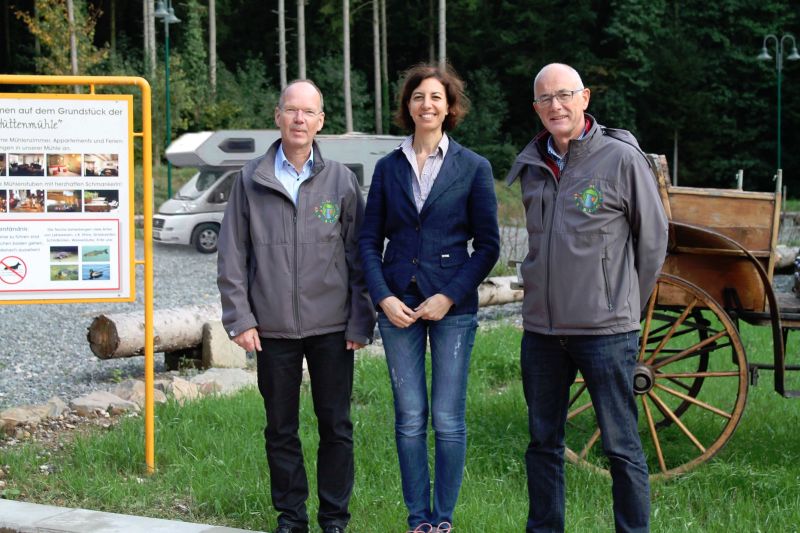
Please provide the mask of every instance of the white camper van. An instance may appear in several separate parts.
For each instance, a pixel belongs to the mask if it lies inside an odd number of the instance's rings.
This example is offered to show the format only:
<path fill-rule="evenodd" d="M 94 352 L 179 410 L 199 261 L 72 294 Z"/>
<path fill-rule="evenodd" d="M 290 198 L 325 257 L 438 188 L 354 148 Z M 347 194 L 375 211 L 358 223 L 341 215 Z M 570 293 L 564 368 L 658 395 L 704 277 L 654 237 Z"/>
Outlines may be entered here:
<path fill-rule="evenodd" d="M 166 152 L 166 157 L 176 167 L 194 167 L 199 170 L 173 197 L 162 204 L 153 219 L 153 237 L 158 242 L 191 245 L 204 254 L 216 252 L 219 228 L 236 172 L 248 161 L 265 153 L 271 144 L 280 137 L 280 130 L 225 130 L 214 132 L 186 133 L 171 143 Z M 377 161 L 399 145 L 403 138 L 398 136 L 353 133 L 340 135 L 317 135 L 316 139 L 325 158 L 341 162 L 353 170 L 364 190 L 368 187 Z"/>

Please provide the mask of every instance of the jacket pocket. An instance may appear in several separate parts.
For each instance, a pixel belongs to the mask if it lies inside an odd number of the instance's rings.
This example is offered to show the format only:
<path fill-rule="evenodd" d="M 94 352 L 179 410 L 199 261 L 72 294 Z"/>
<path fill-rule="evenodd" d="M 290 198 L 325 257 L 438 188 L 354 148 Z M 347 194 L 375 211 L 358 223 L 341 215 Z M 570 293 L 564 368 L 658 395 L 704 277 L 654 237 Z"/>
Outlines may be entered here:
<path fill-rule="evenodd" d="M 457 266 L 464 264 L 469 257 L 467 251 L 463 250 L 455 250 L 453 251 L 442 251 L 440 254 L 440 263 L 441 267 L 446 268 Z"/>
<path fill-rule="evenodd" d="M 604 249 L 602 259 L 601 258 L 602 265 L 602 269 L 605 292 L 607 305 L 609 311 L 611 311 L 615 308 L 611 296 L 611 292 L 609 278 L 608 265 L 609 259 L 607 249 Z"/>
<path fill-rule="evenodd" d="M 536 179 L 530 176 L 524 175 L 521 181 L 522 193 L 522 198 L 525 209 L 527 231 L 530 233 L 542 233 L 544 230 L 544 200 L 543 196 L 546 182 L 545 179 Z"/>

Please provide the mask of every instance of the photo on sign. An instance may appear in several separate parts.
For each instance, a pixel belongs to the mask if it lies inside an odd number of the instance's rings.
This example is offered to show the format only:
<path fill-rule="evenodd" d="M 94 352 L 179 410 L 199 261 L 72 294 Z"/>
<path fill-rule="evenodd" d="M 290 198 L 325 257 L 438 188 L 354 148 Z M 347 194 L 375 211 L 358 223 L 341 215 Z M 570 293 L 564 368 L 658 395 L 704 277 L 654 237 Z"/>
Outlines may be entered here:
<path fill-rule="evenodd" d="M 86 154 L 84 157 L 84 176 L 119 176 L 119 158 L 118 154 Z"/>
<path fill-rule="evenodd" d="M 0 154 L 0 176 L 6 176 L 6 154 L 2 153 L 4 154 Z"/>
<path fill-rule="evenodd" d="M 48 176 L 81 176 L 82 155 L 78 154 L 49 154 L 47 157 L 47 164 Z"/>
<path fill-rule="evenodd" d="M 47 190 L 46 209 L 47 213 L 58 213 L 63 212 L 68 213 L 81 212 L 82 199 L 80 190 Z"/>
<path fill-rule="evenodd" d="M 82 266 L 82 280 L 110 280 L 110 267 L 108 263 L 103 264 L 87 265 Z"/>
<path fill-rule="evenodd" d="M 84 212 L 107 212 L 117 210 L 119 206 L 119 190 L 104 190 L 89 189 L 84 191 Z"/>
<path fill-rule="evenodd" d="M 7 212 L 8 208 L 8 203 L 7 198 L 8 192 L 5 190 L 0 190 L 0 214 L 5 213 Z"/>
<path fill-rule="evenodd" d="M 79 268 L 77 265 L 50 265 L 50 281 L 74 281 L 78 280 Z"/>
<path fill-rule="evenodd" d="M 109 246 L 82 246 L 82 262 L 107 262 L 110 258 Z"/>
<path fill-rule="evenodd" d="M 77 262 L 78 258 L 78 246 L 51 246 L 49 253 L 51 262 L 65 263 L 66 262 Z"/>
<path fill-rule="evenodd" d="M 43 213 L 45 202 L 45 191 L 40 189 L 17 189 L 8 191 L 8 204 L 10 212 L 19 213 Z"/>
<path fill-rule="evenodd" d="M 44 154 L 39 153 L 35 154 L 8 154 L 8 162 L 9 176 L 44 176 Z"/>

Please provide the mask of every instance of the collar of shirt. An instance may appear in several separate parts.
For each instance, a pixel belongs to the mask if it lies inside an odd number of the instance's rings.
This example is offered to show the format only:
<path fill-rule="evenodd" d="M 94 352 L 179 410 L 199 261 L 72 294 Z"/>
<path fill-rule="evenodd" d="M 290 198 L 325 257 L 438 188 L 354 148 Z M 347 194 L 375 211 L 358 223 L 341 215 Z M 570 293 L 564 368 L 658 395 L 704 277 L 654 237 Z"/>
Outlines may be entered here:
<path fill-rule="evenodd" d="M 312 149 L 309 158 L 305 163 L 299 173 L 287 159 L 281 145 L 279 145 L 276 153 L 274 169 L 275 175 L 278 180 L 284 187 L 296 205 L 300 184 L 310 177 L 314 164 L 314 154 Z"/>
<path fill-rule="evenodd" d="M 559 171 L 563 171 L 564 166 L 566 162 L 566 157 L 559 155 L 554 146 L 553 136 L 549 135 L 546 146 L 548 154 L 558 167 Z M 584 139 L 591 127 L 591 122 L 587 116 L 585 119 L 585 127 L 582 133 L 576 140 Z"/>
<path fill-rule="evenodd" d="M 406 137 L 398 148 L 402 151 L 411 165 L 417 178 L 419 180 L 422 169 L 417 168 L 416 155 L 413 148 L 413 135 Z M 446 133 L 444 133 L 437 147 L 437 149 L 433 155 L 443 160 L 446 155 L 449 146 L 449 139 Z"/>

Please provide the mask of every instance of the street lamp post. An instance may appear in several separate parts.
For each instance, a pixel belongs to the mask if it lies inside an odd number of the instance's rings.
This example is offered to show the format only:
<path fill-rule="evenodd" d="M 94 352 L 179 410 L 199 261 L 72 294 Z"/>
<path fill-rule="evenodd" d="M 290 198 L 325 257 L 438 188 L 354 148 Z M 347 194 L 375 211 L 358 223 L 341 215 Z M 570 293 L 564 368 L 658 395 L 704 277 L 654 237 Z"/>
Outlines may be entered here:
<path fill-rule="evenodd" d="M 792 46 L 790 55 L 785 59 L 793 61 L 800 60 L 800 55 L 797 48 L 794 36 L 790 34 L 783 34 L 780 39 L 775 34 L 769 34 L 763 38 L 762 50 L 756 59 L 763 60 L 771 60 L 772 56 L 768 53 L 767 46 L 770 41 L 774 42 L 776 53 L 775 62 L 775 66 L 777 74 L 777 169 L 782 169 L 781 156 L 781 89 L 784 47 L 784 43 L 790 41 Z"/>
<path fill-rule="evenodd" d="M 167 0 L 166 6 L 162 0 L 158 0 L 154 14 L 155 18 L 164 20 L 165 36 L 165 87 L 166 109 L 165 148 L 169 146 L 171 138 L 171 121 L 170 98 L 170 58 L 169 35 L 169 25 L 181 22 L 175 15 L 173 7 L 171 5 L 171 0 Z M 167 159 L 167 198 L 172 198 L 172 187 L 171 164 Z"/>

